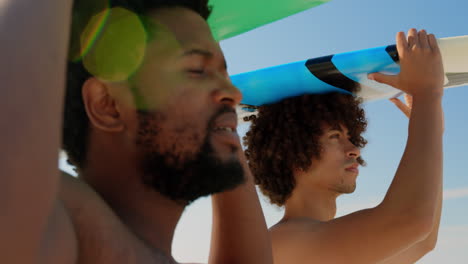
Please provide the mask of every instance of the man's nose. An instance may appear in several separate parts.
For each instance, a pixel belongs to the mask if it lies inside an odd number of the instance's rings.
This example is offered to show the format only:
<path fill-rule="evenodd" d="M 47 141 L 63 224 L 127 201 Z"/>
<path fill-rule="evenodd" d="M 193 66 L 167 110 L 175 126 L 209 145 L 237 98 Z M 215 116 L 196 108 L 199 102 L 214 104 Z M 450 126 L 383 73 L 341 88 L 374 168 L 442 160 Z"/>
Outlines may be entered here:
<path fill-rule="evenodd" d="M 214 90 L 212 93 L 212 97 L 215 102 L 216 103 L 223 104 L 227 104 L 233 107 L 234 107 L 240 103 L 242 99 L 242 95 L 239 89 L 232 84 L 230 80 L 231 79 L 225 78 L 224 80 L 220 82 L 220 84 L 219 88 Z"/>
<path fill-rule="evenodd" d="M 360 157 L 360 148 L 354 145 L 353 143 L 349 142 L 348 146 L 347 155 L 349 157 L 357 158 Z"/>

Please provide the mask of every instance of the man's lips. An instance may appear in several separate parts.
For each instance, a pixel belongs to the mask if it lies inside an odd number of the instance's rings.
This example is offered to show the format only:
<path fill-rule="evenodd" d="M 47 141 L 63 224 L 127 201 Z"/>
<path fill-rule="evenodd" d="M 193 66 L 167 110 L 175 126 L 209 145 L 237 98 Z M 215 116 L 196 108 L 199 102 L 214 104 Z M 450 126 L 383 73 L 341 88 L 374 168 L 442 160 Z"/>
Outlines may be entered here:
<path fill-rule="evenodd" d="M 353 164 L 345 168 L 346 171 L 353 172 L 358 174 L 359 172 L 359 168 L 358 170 L 359 164 L 357 163 L 353 163 Z"/>
<path fill-rule="evenodd" d="M 234 147 L 240 147 L 240 142 L 239 137 L 237 133 L 237 114 L 234 112 L 228 112 L 219 115 L 212 124 L 211 129 L 210 127 L 212 136 L 221 142 L 230 145 Z"/>
<path fill-rule="evenodd" d="M 212 131 L 221 131 L 232 132 L 236 133 L 237 129 L 237 114 L 232 112 L 227 112 L 229 113 L 224 113 L 218 116 L 214 121 L 212 127 L 211 126 Z"/>

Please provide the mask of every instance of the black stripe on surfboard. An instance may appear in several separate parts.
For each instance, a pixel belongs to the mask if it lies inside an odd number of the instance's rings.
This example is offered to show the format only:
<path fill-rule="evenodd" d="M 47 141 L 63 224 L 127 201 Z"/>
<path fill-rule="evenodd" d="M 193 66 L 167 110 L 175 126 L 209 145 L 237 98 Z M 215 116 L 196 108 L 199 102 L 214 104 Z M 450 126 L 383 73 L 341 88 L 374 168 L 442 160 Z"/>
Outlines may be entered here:
<path fill-rule="evenodd" d="M 388 45 L 385 50 L 389 55 L 395 63 L 399 64 L 399 56 L 397 50 L 396 45 Z"/>
<path fill-rule="evenodd" d="M 356 92 L 362 85 L 346 76 L 333 64 L 332 59 L 334 55 L 326 56 L 307 60 L 305 65 L 312 74 L 319 79 L 324 82 L 330 85 L 340 88 L 344 89 L 350 92 Z M 396 63 L 399 63 L 399 56 L 397 50 L 396 45 L 388 45 L 385 50 L 393 61 Z"/>
<path fill-rule="evenodd" d="M 355 92 L 359 89 L 360 85 L 359 83 L 345 76 L 340 70 L 336 68 L 332 61 L 333 55 L 328 55 L 330 56 L 326 56 L 307 60 L 305 65 L 312 74 L 320 80 L 330 85 L 346 90 L 350 92 Z"/>

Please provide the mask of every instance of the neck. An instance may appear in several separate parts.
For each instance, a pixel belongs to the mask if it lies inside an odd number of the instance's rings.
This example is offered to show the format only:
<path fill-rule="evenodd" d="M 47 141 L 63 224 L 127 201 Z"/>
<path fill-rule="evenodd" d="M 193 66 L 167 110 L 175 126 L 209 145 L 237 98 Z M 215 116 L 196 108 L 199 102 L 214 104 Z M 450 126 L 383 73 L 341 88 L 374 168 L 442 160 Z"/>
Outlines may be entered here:
<path fill-rule="evenodd" d="M 285 205 L 285 213 L 282 221 L 294 219 L 306 218 L 324 222 L 334 219 L 336 212 L 336 200 L 339 195 L 335 192 L 328 190 L 321 190 L 318 188 L 300 188 L 298 184 L 291 197 L 287 201 Z"/>
<path fill-rule="evenodd" d="M 124 224 L 140 239 L 148 246 L 162 252 L 168 256 L 171 256 L 173 235 L 177 224 L 186 205 L 171 200 L 143 184 L 141 173 L 137 169 L 136 155 L 131 156 L 123 154 L 129 152 L 124 150 L 108 151 L 113 148 L 110 146 L 102 146 L 89 149 L 86 169 L 82 171 L 81 177 L 92 186 L 95 191 L 100 194 L 103 199 L 113 210 Z"/>

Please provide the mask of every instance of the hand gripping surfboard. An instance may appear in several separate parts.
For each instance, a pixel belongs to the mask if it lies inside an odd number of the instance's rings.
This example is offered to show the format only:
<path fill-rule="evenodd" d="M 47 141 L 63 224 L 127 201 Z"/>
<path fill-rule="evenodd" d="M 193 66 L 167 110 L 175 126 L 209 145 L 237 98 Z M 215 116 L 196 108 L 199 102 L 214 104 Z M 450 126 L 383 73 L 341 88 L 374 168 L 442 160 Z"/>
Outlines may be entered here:
<path fill-rule="evenodd" d="M 395 45 L 385 46 L 357 51 L 337 54 L 290 63 L 239 74 L 231 76 L 232 83 L 239 88 L 243 95 L 242 104 L 256 106 L 274 103 L 286 98 L 306 94 L 323 93 L 337 91 L 341 92 L 360 90 L 357 95 L 362 97 L 364 101 L 369 101 L 389 98 L 399 96 L 402 92 L 390 86 L 367 79 L 368 73 L 379 72 L 390 74 L 397 74 L 400 70 L 398 53 Z M 441 51 L 446 77 L 444 88 L 448 88 L 468 85 L 468 36 L 455 37 L 438 39 L 439 46 Z M 241 108 L 246 112 L 249 108 Z"/>

